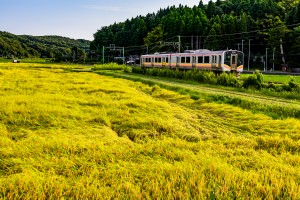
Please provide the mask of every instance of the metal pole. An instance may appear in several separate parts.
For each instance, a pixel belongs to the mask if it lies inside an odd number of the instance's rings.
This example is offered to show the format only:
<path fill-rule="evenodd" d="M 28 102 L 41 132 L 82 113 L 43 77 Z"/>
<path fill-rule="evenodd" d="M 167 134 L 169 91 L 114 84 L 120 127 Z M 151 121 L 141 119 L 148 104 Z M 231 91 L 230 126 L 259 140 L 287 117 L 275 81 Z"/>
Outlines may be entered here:
<path fill-rule="evenodd" d="M 125 52 L 124 54 L 125 51 L 123 46 L 123 66 L 125 63 Z"/>
<path fill-rule="evenodd" d="M 238 45 L 238 52 L 239 50 L 240 43 L 236 44 Z"/>
<path fill-rule="evenodd" d="M 250 69 L 250 55 L 251 57 L 250 50 L 250 41 L 253 39 L 249 39 L 249 49 L 248 62 L 248 72 Z"/>
<path fill-rule="evenodd" d="M 179 54 L 180 53 L 181 47 L 181 38 L 179 34 L 178 38 L 179 42 L 178 46 L 179 50 Z"/>
<path fill-rule="evenodd" d="M 104 65 L 105 58 L 104 57 L 104 49 L 105 47 L 103 45 L 102 52 L 102 64 Z"/>
<path fill-rule="evenodd" d="M 195 49 L 193 48 L 194 40 L 193 41 L 194 37 L 192 34 L 191 39 L 191 50 Z"/>
<path fill-rule="evenodd" d="M 242 53 L 243 51 L 243 44 L 244 40 L 242 40 Z"/>
<path fill-rule="evenodd" d="M 264 71 L 266 71 L 268 68 L 268 49 L 270 48 L 266 48 L 266 67 Z"/>
<path fill-rule="evenodd" d="M 274 46 L 273 51 L 273 72 L 274 70 L 274 64 L 275 54 L 275 50 L 276 48 Z"/>

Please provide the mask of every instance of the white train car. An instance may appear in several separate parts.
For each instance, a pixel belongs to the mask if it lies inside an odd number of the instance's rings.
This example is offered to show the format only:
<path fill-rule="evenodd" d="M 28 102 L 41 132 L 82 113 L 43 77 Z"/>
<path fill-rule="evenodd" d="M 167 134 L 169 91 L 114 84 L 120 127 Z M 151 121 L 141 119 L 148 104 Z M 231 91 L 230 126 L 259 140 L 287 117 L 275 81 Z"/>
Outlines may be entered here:
<path fill-rule="evenodd" d="M 243 52 L 235 50 L 223 50 L 219 51 L 199 50 L 193 51 L 186 51 L 183 53 L 158 53 L 146 55 L 141 55 L 141 66 L 147 68 L 151 67 L 168 68 L 189 69 L 210 70 L 214 71 L 231 72 L 242 72 L 244 67 L 244 56 Z"/>

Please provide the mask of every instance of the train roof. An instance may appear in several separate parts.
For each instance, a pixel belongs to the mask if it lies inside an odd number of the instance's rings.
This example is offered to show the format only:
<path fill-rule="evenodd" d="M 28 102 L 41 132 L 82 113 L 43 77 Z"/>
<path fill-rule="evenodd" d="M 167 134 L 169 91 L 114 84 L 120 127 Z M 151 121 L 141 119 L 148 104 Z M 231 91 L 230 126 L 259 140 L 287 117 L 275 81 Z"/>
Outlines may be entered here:
<path fill-rule="evenodd" d="M 233 51 L 235 52 L 239 52 L 243 53 L 241 51 L 235 50 L 229 49 L 231 50 L 224 50 L 212 51 L 205 49 L 201 49 L 197 50 L 186 50 L 186 51 L 181 53 L 177 53 L 169 52 L 170 53 L 164 52 L 160 52 L 162 53 L 157 52 L 153 54 L 146 54 L 141 56 L 163 56 L 172 54 L 173 56 L 173 54 L 184 55 L 193 54 L 191 55 L 196 54 L 220 54 L 220 53 Z"/>

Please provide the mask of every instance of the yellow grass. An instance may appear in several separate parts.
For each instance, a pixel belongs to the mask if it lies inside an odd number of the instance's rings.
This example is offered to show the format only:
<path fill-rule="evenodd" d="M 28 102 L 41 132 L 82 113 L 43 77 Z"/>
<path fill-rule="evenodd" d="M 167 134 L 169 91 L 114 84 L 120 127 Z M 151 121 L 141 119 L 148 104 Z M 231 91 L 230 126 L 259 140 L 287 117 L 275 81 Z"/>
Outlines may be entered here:
<path fill-rule="evenodd" d="M 91 73 L 72 73 L 65 71 L 75 66 L 57 65 L 26 64 L 15 65 L 8 63 L 0 65 L 0 199 L 110 199 L 114 198 L 125 199 L 197 199 L 216 198 L 220 199 L 237 198 L 245 199 L 262 198 L 270 199 L 281 198 L 300 199 L 300 121 L 296 119 L 276 120 L 266 116 L 254 114 L 250 111 L 231 106 L 205 102 L 200 99 L 196 101 L 173 92 L 125 80 L 102 76 Z"/>

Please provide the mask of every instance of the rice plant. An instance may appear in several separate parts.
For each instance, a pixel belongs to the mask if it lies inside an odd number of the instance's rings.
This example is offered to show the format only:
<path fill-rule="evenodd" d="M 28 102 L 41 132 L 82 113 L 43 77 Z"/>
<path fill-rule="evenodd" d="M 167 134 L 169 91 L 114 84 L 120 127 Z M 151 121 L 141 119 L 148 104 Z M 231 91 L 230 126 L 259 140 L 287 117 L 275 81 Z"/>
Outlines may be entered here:
<path fill-rule="evenodd" d="M 156 85 L 151 86 L 127 80 L 90 73 L 72 73 L 67 70 L 75 66 L 69 65 L 49 65 L 23 64 L 19 65 L 0 64 L 0 199 L 209 199 L 259 199 L 300 199 L 299 171 L 300 167 L 299 143 L 300 135 L 300 120 L 291 118 L 275 120 L 263 114 L 254 114 L 249 110 L 228 105 L 191 99 L 190 96 L 163 89 Z"/>

